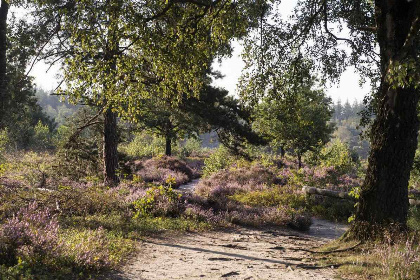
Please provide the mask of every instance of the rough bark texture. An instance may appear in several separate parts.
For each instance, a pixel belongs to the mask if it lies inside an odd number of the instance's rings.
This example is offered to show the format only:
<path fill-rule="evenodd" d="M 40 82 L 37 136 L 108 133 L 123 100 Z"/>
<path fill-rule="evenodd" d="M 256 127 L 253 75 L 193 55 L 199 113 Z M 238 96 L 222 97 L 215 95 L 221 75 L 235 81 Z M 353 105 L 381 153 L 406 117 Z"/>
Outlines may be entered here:
<path fill-rule="evenodd" d="M 7 39 L 7 17 L 9 8 L 9 4 L 4 0 L 2 0 L 0 10 L 0 128 L 2 127 L 3 117 L 5 109 L 5 105 L 4 103 L 5 99 L 6 83 L 6 65 L 7 59 L 6 61 Z"/>
<path fill-rule="evenodd" d="M 399 230 L 405 228 L 409 204 L 408 199 L 408 182 L 417 144 L 417 135 L 419 124 L 417 114 L 417 106 L 419 98 L 419 92 L 413 88 L 400 88 L 392 89 L 385 78 L 390 62 L 400 60 L 411 56 L 415 56 L 416 48 L 415 44 L 406 51 L 404 46 L 415 18 L 418 17 L 417 1 L 376 0 L 376 17 L 378 32 L 378 39 L 380 47 L 382 80 L 378 95 L 380 107 L 372 128 L 371 149 L 368 168 L 359 201 L 355 222 L 350 233 L 360 239 L 370 238 L 381 229 Z"/>
<path fill-rule="evenodd" d="M 117 126 L 117 118 L 116 113 L 112 112 L 113 111 L 109 108 L 105 111 L 104 122 L 104 134 L 103 149 L 104 171 L 104 184 L 112 186 L 118 185 L 119 179 L 116 173 L 118 166 L 118 156 L 117 147 L 118 143 Z"/>
<path fill-rule="evenodd" d="M 171 145 L 172 143 L 171 138 L 170 136 L 166 136 L 166 142 L 165 155 L 167 156 L 171 156 L 172 154 Z"/>

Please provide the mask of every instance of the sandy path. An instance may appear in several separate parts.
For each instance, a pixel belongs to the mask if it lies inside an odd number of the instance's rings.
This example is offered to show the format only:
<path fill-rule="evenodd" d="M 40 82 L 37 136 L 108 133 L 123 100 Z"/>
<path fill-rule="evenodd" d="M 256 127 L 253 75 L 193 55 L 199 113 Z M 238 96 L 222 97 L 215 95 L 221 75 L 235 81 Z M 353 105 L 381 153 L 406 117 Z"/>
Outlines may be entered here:
<path fill-rule="evenodd" d="M 158 280 L 183 279 L 187 280 L 200 279 L 240 279 L 244 280 L 273 279 L 303 280 L 308 279 L 335 279 L 334 268 L 319 268 L 312 261 L 310 253 L 304 251 L 321 245 L 342 235 L 346 231 L 346 226 L 336 224 L 323 220 L 313 219 L 313 224 L 308 233 L 303 233 L 284 228 L 270 228 L 260 229 L 241 227 L 236 227 L 232 229 L 207 232 L 203 233 L 188 233 L 177 236 L 163 237 L 150 237 L 139 243 L 139 255 L 123 268 L 121 273 L 108 277 L 117 280 L 139 279 L 144 280 Z M 192 192 L 199 180 L 195 180 L 190 183 L 179 188 L 180 192 Z"/>
<path fill-rule="evenodd" d="M 268 279 L 334 279 L 334 270 L 330 268 L 317 268 L 311 260 L 311 254 L 299 249 L 309 249 L 319 246 L 328 241 L 330 237 L 316 237 L 285 229 L 272 228 L 263 230 L 239 227 L 234 229 L 201 233 L 191 233 L 173 237 L 148 238 L 139 244 L 140 255 L 123 269 L 122 273 L 114 276 L 114 279 L 142 279 L 146 280 L 159 279 L 241 279 L 245 280 Z M 337 229 L 334 234 L 342 232 Z"/>

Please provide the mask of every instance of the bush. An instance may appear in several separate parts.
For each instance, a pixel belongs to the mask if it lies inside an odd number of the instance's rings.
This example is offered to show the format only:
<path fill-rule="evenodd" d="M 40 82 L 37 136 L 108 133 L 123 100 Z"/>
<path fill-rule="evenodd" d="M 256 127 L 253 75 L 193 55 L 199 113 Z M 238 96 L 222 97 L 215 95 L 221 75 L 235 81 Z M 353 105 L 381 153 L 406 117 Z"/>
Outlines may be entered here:
<path fill-rule="evenodd" d="M 146 195 L 133 203 L 135 211 L 135 218 L 147 216 L 164 217 L 168 216 L 172 217 L 179 216 L 179 214 L 183 212 L 183 206 L 180 199 L 181 195 L 175 192 L 171 187 L 160 186 L 158 187 L 153 187 L 146 191 Z"/>
<path fill-rule="evenodd" d="M 228 168 L 234 161 L 235 160 L 233 156 L 232 156 L 227 148 L 222 145 L 220 145 L 204 162 L 205 165 L 203 169 L 203 175 L 204 177 L 208 177 L 212 174 L 220 170 Z"/>
<path fill-rule="evenodd" d="M 58 235 L 59 231 L 57 216 L 53 215 L 48 208 L 39 209 L 37 203 L 31 203 L 29 206 L 18 211 L 15 217 L 8 218 L 4 224 L 0 227 L 0 264 L 14 265 L 23 260 L 30 263 L 42 263 L 46 264 L 52 262 L 60 254 L 61 248 Z"/>
<path fill-rule="evenodd" d="M 184 158 L 192 156 L 199 156 L 201 155 L 203 150 L 201 144 L 202 146 L 202 142 L 201 139 L 197 138 L 189 137 L 191 138 L 188 138 L 184 141 L 180 141 L 176 150 L 177 150 L 179 157 Z"/>
<path fill-rule="evenodd" d="M 133 169 L 135 169 L 135 175 L 139 176 L 146 182 L 152 182 L 160 185 L 167 184 L 167 180 L 172 178 L 175 180 L 172 184 L 172 187 L 177 187 L 185 183 L 190 181 L 194 176 L 194 172 L 185 162 L 172 157 L 163 156 L 161 157 L 154 158 L 144 161 L 146 162 L 135 162 Z"/>
<path fill-rule="evenodd" d="M 51 133 L 48 125 L 44 125 L 41 121 L 38 121 L 38 122 L 34 129 L 33 143 L 33 147 L 38 150 L 44 150 L 53 148 L 52 137 L 52 133 Z"/>
<path fill-rule="evenodd" d="M 142 132 L 134 134 L 134 139 L 130 142 L 128 144 L 120 145 L 119 149 L 122 152 L 133 158 L 154 157 L 165 154 L 165 142 L 162 137 L 158 137 Z"/>
<path fill-rule="evenodd" d="M 352 154 L 347 144 L 343 143 L 338 138 L 325 146 L 321 151 L 320 157 L 321 159 L 321 166 L 326 167 L 333 167 L 341 174 L 349 173 L 353 169 L 354 165 Z"/>

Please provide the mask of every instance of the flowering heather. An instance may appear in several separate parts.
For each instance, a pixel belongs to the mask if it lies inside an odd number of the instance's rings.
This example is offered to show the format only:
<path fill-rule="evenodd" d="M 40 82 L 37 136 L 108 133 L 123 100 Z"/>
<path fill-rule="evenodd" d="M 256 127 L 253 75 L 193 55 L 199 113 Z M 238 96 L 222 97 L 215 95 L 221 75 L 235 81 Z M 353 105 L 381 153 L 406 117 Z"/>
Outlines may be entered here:
<path fill-rule="evenodd" d="M 111 188 L 107 190 L 107 194 L 117 197 L 118 200 L 122 201 L 127 204 L 131 204 L 132 203 L 140 198 L 144 197 L 146 194 L 147 189 L 144 187 L 137 184 L 135 185 L 122 182 L 117 187 Z"/>
<path fill-rule="evenodd" d="M 269 169 L 258 166 L 252 166 L 254 167 L 229 170 L 223 170 L 210 176 L 209 178 L 201 180 L 199 184 L 196 188 L 196 193 L 202 196 L 210 196 L 222 194 L 227 195 L 231 195 L 238 191 L 247 191 L 260 190 L 278 181 L 274 174 Z"/>
<path fill-rule="evenodd" d="M 0 231 L 0 258 L 4 262 L 11 264 L 17 262 L 17 258 L 25 259 L 29 261 L 34 259 L 38 260 L 52 258 L 59 255 L 61 248 L 58 235 L 59 231 L 59 224 L 56 216 L 51 213 L 49 209 L 45 208 L 39 208 L 37 203 L 31 203 L 27 207 L 20 210 L 15 216 L 10 218 L 1 226 Z"/>
<path fill-rule="evenodd" d="M 177 187 L 180 185 L 190 181 L 193 177 L 194 173 L 192 169 L 184 162 L 174 158 L 165 156 L 160 158 L 154 158 L 147 160 L 141 164 L 136 164 L 136 168 L 140 169 L 134 172 L 136 175 L 141 177 L 144 181 L 148 182 L 152 182 L 158 184 L 165 184 L 169 178 L 175 178 L 175 183 L 172 187 Z"/>
<path fill-rule="evenodd" d="M 88 230 L 80 232 L 70 232 L 63 241 L 64 245 L 64 254 L 78 266 L 86 269 L 97 270 L 104 268 L 108 268 L 114 266 L 112 259 L 110 259 L 109 242 L 104 229 L 100 227 L 96 230 Z"/>

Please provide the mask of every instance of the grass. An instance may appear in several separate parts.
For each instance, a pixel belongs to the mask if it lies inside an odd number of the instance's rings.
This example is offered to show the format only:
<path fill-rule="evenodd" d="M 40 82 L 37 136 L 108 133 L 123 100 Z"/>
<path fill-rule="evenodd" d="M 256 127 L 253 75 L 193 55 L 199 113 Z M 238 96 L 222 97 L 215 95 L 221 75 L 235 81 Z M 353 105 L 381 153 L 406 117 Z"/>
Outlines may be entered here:
<path fill-rule="evenodd" d="M 420 249 L 418 243 L 418 236 L 412 234 L 408 236 L 395 237 L 390 240 L 383 242 L 371 242 L 360 245 L 351 250 L 345 250 L 347 248 L 353 248 L 356 242 L 345 242 L 338 240 L 328 244 L 318 250 L 327 254 L 314 254 L 320 266 L 334 266 L 338 269 L 337 274 L 346 279 L 360 279 L 413 280 L 420 279 Z M 345 249 L 341 252 L 333 252 Z"/>

